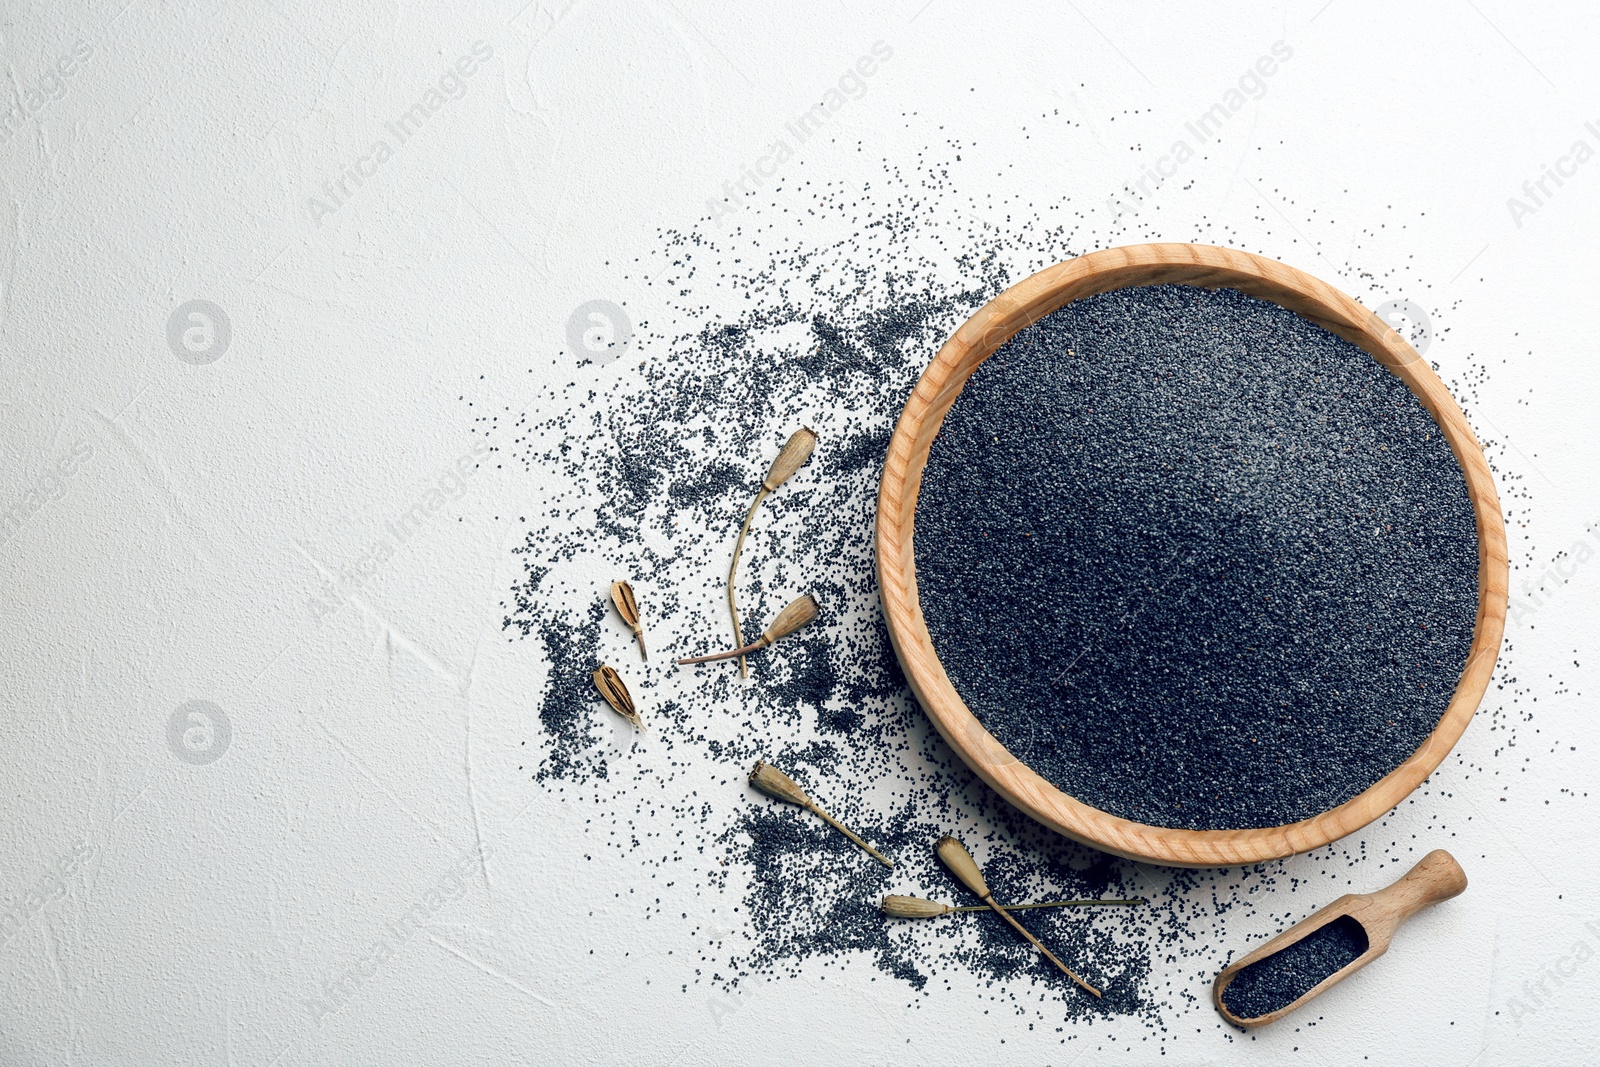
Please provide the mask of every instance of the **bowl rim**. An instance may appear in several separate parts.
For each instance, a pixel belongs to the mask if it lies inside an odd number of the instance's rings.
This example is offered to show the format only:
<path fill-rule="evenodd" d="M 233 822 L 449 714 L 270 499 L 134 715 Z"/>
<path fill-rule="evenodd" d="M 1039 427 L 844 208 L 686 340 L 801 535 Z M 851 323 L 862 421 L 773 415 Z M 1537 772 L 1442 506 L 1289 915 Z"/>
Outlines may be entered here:
<path fill-rule="evenodd" d="M 935 726 L 972 770 L 1008 801 L 1041 823 L 1077 841 L 1126 858 L 1171 866 L 1214 867 L 1270 861 L 1319 847 L 1360 829 L 1396 806 L 1432 773 L 1461 736 L 1488 687 L 1503 639 L 1509 580 L 1505 526 L 1488 462 L 1463 412 L 1435 372 L 1389 325 L 1348 295 L 1287 264 L 1239 250 L 1199 244 L 1159 243 L 1104 248 L 1046 268 L 1008 288 L 975 312 L 941 347 L 912 389 L 889 442 L 879 488 L 875 545 L 880 598 L 891 641 L 910 686 Z M 1479 555 L 1477 614 L 1472 642 L 1459 681 L 1436 727 L 1409 757 L 1362 793 L 1309 819 L 1274 827 L 1233 830 L 1189 830 L 1152 826 L 1115 816 L 1077 800 L 1029 769 L 987 731 L 963 701 L 935 654 L 917 590 L 913 538 L 918 491 L 934 436 L 973 371 L 1015 333 L 1072 301 L 1114 289 L 1161 284 L 1237 289 L 1285 307 L 1361 348 L 1403 381 L 1441 428 L 1462 471 L 1474 511 Z"/>

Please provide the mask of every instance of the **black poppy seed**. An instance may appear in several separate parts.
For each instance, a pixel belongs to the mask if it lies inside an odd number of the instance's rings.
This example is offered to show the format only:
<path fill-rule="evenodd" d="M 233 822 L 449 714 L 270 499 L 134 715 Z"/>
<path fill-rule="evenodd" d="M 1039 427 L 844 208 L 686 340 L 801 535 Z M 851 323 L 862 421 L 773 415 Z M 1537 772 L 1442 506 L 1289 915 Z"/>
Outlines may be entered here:
<path fill-rule="evenodd" d="M 592 676 L 600 626 L 605 613 L 604 605 L 597 603 L 588 611 L 586 620 L 577 627 L 555 625 L 552 620 L 540 619 L 529 627 L 538 631 L 549 665 L 549 679 L 537 713 L 541 726 L 554 740 L 548 762 L 534 776 L 541 779 L 607 777 L 608 767 L 606 759 L 585 760 L 582 753 L 593 745 L 600 732 L 595 713 L 599 696 L 593 689 Z"/>
<path fill-rule="evenodd" d="M 1326 923 L 1287 947 L 1242 969 L 1234 975 L 1222 995 L 1223 1004 L 1239 1019 L 1255 1019 L 1288 1006 L 1322 981 L 1356 960 L 1367 951 L 1370 943 L 1365 928 L 1353 917 L 1345 915 Z"/>
<path fill-rule="evenodd" d="M 935 647 L 955 686 L 991 733 L 1038 773 L 1090 805 L 1147 824 L 1201 830 L 1274 826 L 1314 816 L 1366 789 L 1411 754 L 1438 722 L 1466 658 L 1476 613 L 1476 533 L 1464 479 L 1436 425 L 1405 385 L 1359 349 L 1279 306 L 1230 290 L 1156 286 L 1113 291 L 1069 305 L 1021 332 L 977 370 L 944 422 L 923 477 L 915 540 L 920 595 Z"/>
<path fill-rule="evenodd" d="M 530 369 L 486 384 L 463 408 L 506 480 L 518 574 L 504 598 L 504 638 L 534 676 L 526 746 L 478 757 L 526 766 L 538 811 L 571 813 L 576 840 L 547 842 L 571 864 L 627 862 L 614 919 L 654 920 L 651 937 L 684 937 L 669 975 L 687 1010 L 766 982 L 822 982 L 833 969 L 903 980 L 907 1005 L 967 1028 L 983 1013 L 1039 1025 L 1039 1043 L 1091 1040 L 1097 1049 L 1182 1041 L 1212 1024 L 1208 990 L 1242 924 L 1287 923 L 1309 885 L 1353 887 L 1354 874 L 1405 857 L 1413 846 L 1356 836 L 1286 863 L 1208 871 L 1162 870 L 1107 857 L 1051 834 L 1000 800 L 954 756 L 913 701 L 887 639 L 872 576 L 871 533 L 879 467 L 899 409 L 921 369 L 953 329 L 1010 283 L 1087 249 L 1150 239 L 1193 239 L 1276 255 L 1294 247 L 1295 234 L 1265 224 L 1243 234 L 1198 208 L 1205 186 L 1170 187 L 1173 206 L 1194 209 L 1182 233 L 1100 223 L 1082 202 L 1003 192 L 975 207 L 970 166 L 954 165 L 942 131 L 940 144 L 856 187 L 822 176 L 769 185 L 734 218 L 666 230 L 638 260 L 616 266 L 610 285 L 642 285 L 660 312 L 637 316 L 637 359 L 577 367 L 552 343 Z M 726 622 L 720 585 L 733 532 L 770 456 L 800 420 L 818 429 L 822 444 L 746 549 L 744 608 L 760 624 L 816 579 L 825 617 L 752 666 L 753 683 L 737 686 L 726 672 L 627 672 L 652 729 L 635 744 L 591 688 L 592 654 L 631 655 L 626 631 L 591 613 L 615 573 L 636 574 L 663 652 L 703 653 Z M 992 914 L 922 924 L 885 922 L 876 902 L 888 891 L 973 903 L 932 857 L 931 842 L 947 831 L 968 841 L 1002 899 L 1141 895 L 1149 906 L 1028 919 L 1031 930 L 1108 992 L 1100 1002 L 1076 989 Z M 899 861 L 889 873 L 823 826 L 750 793 L 744 775 L 758 756 L 779 761 L 841 818 Z M 1359 238 L 1337 279 L 1373 307 L 1396 293 L 1427 291 L 1430 280 Z M 1444 837 L 1472 816 L 1463 797 L 1497 766 L 1463 748 L 1417 796 L 1437 805 L 1427 829 Z M 1529 731 L 1528 685 L 1508 671 L 1478 718 L 1506 750 Z M 1484 441 L 1505 498 L 1527 522 L 1532 484 L 1502 442 Z M 1488 372 L 1456 343 L 1446 383 L 1472 405 Z M 1055 118 L 1060 134 L 1088 136 L 1079 123 Z M 1133 1016 L 1133 1026 L 1093 1026 L 1110 1015 Z M 1513 565 L 1540 570 L 1525 547 Z M 1024 1028 L 999 1024 L 1014 1046 Z"/>

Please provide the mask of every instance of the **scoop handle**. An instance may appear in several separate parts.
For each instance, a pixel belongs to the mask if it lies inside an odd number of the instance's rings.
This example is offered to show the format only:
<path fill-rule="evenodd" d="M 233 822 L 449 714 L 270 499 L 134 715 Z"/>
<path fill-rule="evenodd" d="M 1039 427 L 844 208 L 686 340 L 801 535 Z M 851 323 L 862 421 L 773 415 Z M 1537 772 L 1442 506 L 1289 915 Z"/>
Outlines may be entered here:
<path fill-rule="evenodd" d="M 1428 854 L 1406 874 L 1390 886 L 1371 894 L 1368 898 L 1369 905 L 1392 915 L 1394 924 L 1398 925 L 1423 908 L 1457 896 L 1467 888 L 1467 877 L 1458 862 L 1446 850 L 1434 850 Z"/>

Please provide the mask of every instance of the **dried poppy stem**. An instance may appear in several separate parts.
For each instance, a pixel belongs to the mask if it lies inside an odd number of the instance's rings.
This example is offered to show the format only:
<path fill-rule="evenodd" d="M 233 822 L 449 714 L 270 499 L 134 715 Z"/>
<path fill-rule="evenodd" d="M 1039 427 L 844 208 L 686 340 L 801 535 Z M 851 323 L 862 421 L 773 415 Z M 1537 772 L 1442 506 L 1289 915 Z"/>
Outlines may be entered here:
<path fill-rule="evenodd" d="M 910 896 L 885 895 L 879 908 L 884 914 L 899 918 L 931 918 L 949 914 L 972 912 L 986 912 L 990 910 L 989 905 L 957 906 Z M 1130 899 L 1092 899 L 1068 900 L 1023 904 L 1005 904 L 1000 906 L 1009 911 L 1025 909 L 1067 907 L 1102 906 L 1124 906 L 1146 904 L 1147 900 L 1140 898 Z"/>
<path fill-rule="evenodd" d="M 735 645 L 743 645 L 742 625 L 737 604 L 735 581 L 737 568 L 743 544 L 760 503 L 765 499 L 768 492 L 764 484 L 749 509 L 742 525 L 735 544 L 729 570 L 726 593 L 732 624 Z M 741 678 L 748 678 L 748 665 L 744 655 L 739 655 Z"/>
<path fill-rule="evenodd" d="M 975 860 L 958 840 L 948 835 L 937 841 L 936 850 L 939 857 L 957 878 L 989 907 L 1001 916 L 1019 933 L 1063 972 L 1081 987 L 1098 998 L 1103 994 L 1085 981 L 1063 963 L 1028 931 L 1002 906 L 995 901 Z"/>
<path fill-rule="evenodd" d="M 627 719 L 637 728 L 643 729 L 642 720 L 634 705 L 631 695 L 615 670 L 608 665 L 602 665 L 593 672 L 593 683 L 610 706 Z"/>
<path fill-rule="evenodd" d="M 1021 904 L 1001 904 L 1006 911 L 1045 908 L 1101 906 L 1134 906 L 1147 904 L 1148 900 L 1141 898 L 1127 899 L 1089 899 L 1056 901 Z M 952 913 L 977 912 L 991 910 L 985 905 L 955 906 L 950 909 Z"/>
<path fill-rule="evenodd" d="M 749 775 L 750 784 L 762 792 L 779 800 L 795 804 L 817 815 L 863 850 L 886 866 L 893 868 L 893 861 L 868 845 L 856 834 L 841 824 L 812 800 L 799 785 L 782 772 L 763 761 L 758 760 Z"/>
<path fill-rule="evenodd" d="M 630 627 L 637 640 L 641 653 L 642 660 L 648 661 L 644 638 L 644 631 L 638 606 L 631 586 L 625 581 L 613 581 L 610 588 L 611 598 L 621 617 Z"/>
<path fill-rule="evenodd" d="M 815 619 L 818 609 L 816 602 L 810 595 L 805 595 L 792 602 L 783 609 L 768 628 L 756 642 L 731 651 L 697 657 L 682 658 L 676 661 L 680 665 L 695 664 L 723 660 L 758 651 L 767 647 Z"/>
<path fill-rule="evenodd" d="M 817 438 L 810 428 L 802 428 L 791 436 L 772 464 L 754 501 L 747 512 L 735 544 L 729 569 L 727 585 L 727 599 L 732 623 L 735 646 L 744 645 L 740 614 L 737 606 L 735 582 L 737 568 L 743 544 L 750 529 L 757 510 L 767 495 L 774 491 L 803 465 L 814 450 Z M 741 677 L 748 678 L 748 664 L 741 653 L 740 660 Z"/>

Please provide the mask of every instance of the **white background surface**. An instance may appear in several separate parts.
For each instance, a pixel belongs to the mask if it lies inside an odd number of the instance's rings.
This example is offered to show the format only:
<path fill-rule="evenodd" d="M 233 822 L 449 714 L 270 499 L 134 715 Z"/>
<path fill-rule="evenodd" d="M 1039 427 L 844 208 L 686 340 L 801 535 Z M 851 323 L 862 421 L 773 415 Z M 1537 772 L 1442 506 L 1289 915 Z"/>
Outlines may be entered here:
<path fill-rule="evenodd" d="M 538 644 L 505 644 L 500 604 L 515 573 L 500 513 L 540 501 L 538 480 L 486 468 L 337 611 L 318 613 L 317 591 L 472 452 L 464 392 L 521 409 L 537 391 L 526 367 L 561 380 L 623 368 L 550 366 L 574 308 L 588 299 L 627 301 L 640 322 L 654 299 L 621 266 L 655 248 L 657 228 L 689 228 L 791 120 L 880 39 L 894 55 L 833 121 L 866 151 L 808 144 L 811 175 L 857 182 L 948 137 L 980 148 L 956 180 L 981 217 L 986 195 L 1090 213 L 1119 241 L 1199 238 L 1264 252 L 1331 280 L 1366 301 L 1416 300 L 1441 332 L 1428 353 L 1448 382 L 1487 366 L 1471 412 L 1501 464 L 1523 608 L 1508 631 L 1531 725 L 1509 756 L 1480 715 L 1459 751 L 1486 774 L 1441 769 L 1458 836 L 1448 842 L 1473 878 L 1467 895 L 1416 920 L 1411 945 L 1324 999 L 1321 1025 L 1230 1040 L 1206 1007 L 1177 1020 L 1165 1052 L 1127 1032 L 1082 1062 L 1548 1064 L 1595 1061 L 1600 937 L 1592 699 L 1588 696 L 1600 570 L 1594 565 L 1600 370 L 1592 350 L 1600 162 L 1585 161 L 1518 221 L 1506 203 L 1581 140 L 1600 150 L 1595 13 L 1582 5 L 1295 3 L 1149 9 L 1102 3 L 964 6 L 955 0 L 761 9 L 696 2 L 322 5 L 292 1 L 233 5 L 7 2 L 0 28 L 4 102 L 24 105 L 0 151 L 0 505 L 24 517 L 0 544 L 0 728 L 7 765 L 0 814 L 0 1063 L 325 1063 L 1067 1063 L 1099 1046 L 1026 1032 L 970 995 L 937 994 L 915 1012 L 864 967 L 758 985 L 736 1000 L 678 991 L 696 942 L 670 925 L 642 942 L 625 909 L 590 921 L 589 902 L 649 877 L 627 862 L 582 864 L 574 814 L 516 770 L 508 753 L 526 739 Z M 1104 203 L 1281 39 L 1294 54 L 1230 122 L 1224 137 L 1133 217 L 1112 222 Z M 309 205 L 478 41 L 493 50 L 453 99 L 326 214 Z M 223 308 L 232 336 L 214 363 L 186 363 L 168 346 L 168 316 L 192 298 Z M 191 700 L 213 701 L 232 733 L 211 763 L 179 760 L 168 721 Z M 448 899 L 388 960 L 369 959 L 382 929 L 435 889 Z M 1403 814 L 1351 842 L 1425 831 L 1427 814 Z M 363 978 L 326 1016 L 313 1005 L 353 967 Z M 89 55 L 58 83 L 46 73 L 81 41 Z M 1073 120 L 1025 140 L 1021 127 L 1053 110 Z M 1538 574 L 1576 544 L 1560 578 Z"/>

